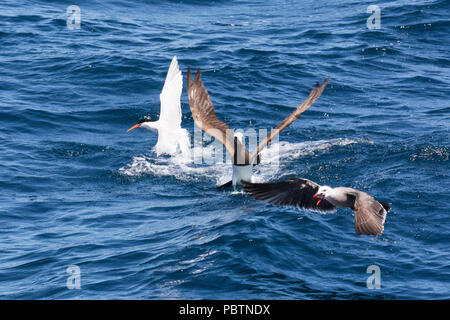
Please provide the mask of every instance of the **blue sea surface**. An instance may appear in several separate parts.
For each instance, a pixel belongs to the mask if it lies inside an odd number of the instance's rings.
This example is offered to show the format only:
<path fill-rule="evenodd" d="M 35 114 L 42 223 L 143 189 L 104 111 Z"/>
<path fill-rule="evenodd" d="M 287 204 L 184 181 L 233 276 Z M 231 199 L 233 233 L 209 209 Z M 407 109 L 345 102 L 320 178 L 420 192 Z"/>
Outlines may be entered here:
<path fill-rule="evenodd" d="M 450 2 L 445 0 L 397 1 L 293 1 L 271 0 L 243 1 L 176 1 L 138 0 L 76 1 L 2 0 L 0 4 L 0 299 L 450 299 L 450 140 Z M 158 136 L 143 129 L 125 132 L 143 116 L 159 117 L 159 97 L 170 61 L 176 54 L 186 83 L 186 66 L 199 67 L 219 118 L 234 128 L 272 129 L 306 97 L 315 83 L 330 76 L 329 84 L 315 104 L 279 136 L 280 165 L 261 165 L 256 174 L 261 181 L 275 181 L 297 176 L 333 186 L 347 186 L 367 191 L 380 201 L 393 202 L 381 237 L 355 235 L 352 210 L 342 209 L 326 214 L 268 205 L 239 192 L 215 189 L 232 175 L 230 164 L 189 164 L 167 156 L 157 157 L 153 149 Z M 183 127 L 194 137 L 194 125 L 184 88 L 182 96 Z M 78 5 L 82 13 L 79 30 L 67 26 L 69 5 Z M 380 267 L 381 289 L 369 289 L 367 268 L 372 265 Z M 369 5 L 380 6 L 380 29 L 368 29 Z M 70 289 L 73 279 L 67 271 L 73 265 L 79 268 L 80 289 Z"/>

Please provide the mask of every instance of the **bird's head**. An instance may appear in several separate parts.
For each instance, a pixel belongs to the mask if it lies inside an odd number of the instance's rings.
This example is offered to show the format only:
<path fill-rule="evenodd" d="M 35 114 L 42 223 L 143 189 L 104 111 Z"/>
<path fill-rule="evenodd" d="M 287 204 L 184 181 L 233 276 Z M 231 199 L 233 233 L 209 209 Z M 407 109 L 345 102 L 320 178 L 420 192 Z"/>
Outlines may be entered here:
<path fill-rule="evenodd" d="M 149 124 L 154 122 L 149 116 L 138 121 L 138 123 L 133 126 L 126 131 L 128 132 L 137 128 L 142 127 L 146 128 L 150 128 Z"/>
<path fill-rule="evenodd" d="M 318 190 L 313 196 L 313 198 L 318 198 L 316 205 L 319 205 L 322 200 L 326 198 L 329 194 L 331 192 L 332 188 L 328 186 L 320 186 Z"/>

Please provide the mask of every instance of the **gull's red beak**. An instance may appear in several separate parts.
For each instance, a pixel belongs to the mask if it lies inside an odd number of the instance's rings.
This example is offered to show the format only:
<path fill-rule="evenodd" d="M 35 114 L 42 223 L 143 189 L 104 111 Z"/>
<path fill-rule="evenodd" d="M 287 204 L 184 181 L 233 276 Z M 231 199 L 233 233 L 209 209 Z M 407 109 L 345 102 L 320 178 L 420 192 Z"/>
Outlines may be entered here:
<path fill-rule="evenodd" d="M 126 131 L 128 132 L 135 129 L 140 127 L 141 125 L 142 124 L 137 124 L 133 126 Z"/>
<path fill-rule="evenodd" d="M 321 202 L 323 199 L 322 197 L 319 197 L 316 203 L 316 206 L 318 206 Z M 313 197 L 314 198 L 315 198 L 320 194 L 318 192 L 314 194 Z"/>

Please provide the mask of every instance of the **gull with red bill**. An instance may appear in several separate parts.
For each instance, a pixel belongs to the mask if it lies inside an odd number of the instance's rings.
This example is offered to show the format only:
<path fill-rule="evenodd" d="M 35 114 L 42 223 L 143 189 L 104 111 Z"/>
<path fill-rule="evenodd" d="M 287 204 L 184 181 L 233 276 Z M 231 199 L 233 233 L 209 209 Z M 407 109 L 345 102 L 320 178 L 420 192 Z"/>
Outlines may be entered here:
<path fill-rule="evenodd" d="M 243 190 L 251 195 L 258 200 L 262 200 L 274 205 L 294 206 L 299 208 L 325 212 L 330 211 L 334 211 L 338 208 L 348 207 L 354 211 L 355 228 L 356 234 L 381 235 L 383 232 L 386 215 L 390 208 L 391 203 L 379 202 L 370 195 L 362 191 L 351 188 L 343 187 L 332 188 L 328 186 L 322 186 L 310 180 L 302 178 L 292 178 L 286 181 L 271 183 L 254 183 L 243 181 Z"/>
<path fill-rule="evenodd" d="M 181 128 L 182 115 L 181 108 L 182 78 L 182 74 L 178 65 L 177 57 L 175 55 L 171 62 L 162 91 L 160 95 L 160 117 L 156 122 L 148 117 L 141 120 L 135 125 L 128 129 L 127 133 L 138 128 L 144 128 L 158 133 L 158 140 L 155 146 L 157 156 L 164 154 L 173 155 L 181 151 L 183 157 L 190 157 L 190 139 L 188 130 Z"/>

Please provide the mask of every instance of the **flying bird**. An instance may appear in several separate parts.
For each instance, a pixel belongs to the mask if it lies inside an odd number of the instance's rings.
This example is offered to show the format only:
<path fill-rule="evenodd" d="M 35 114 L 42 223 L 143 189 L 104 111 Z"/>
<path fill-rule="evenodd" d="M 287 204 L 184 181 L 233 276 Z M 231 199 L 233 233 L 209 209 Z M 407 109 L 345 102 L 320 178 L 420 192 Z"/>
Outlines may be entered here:
<path fill-rule="evenodd" d="M 187 87 L 189 103 L 193 118 L 196 125 L 204 131 L 218 140 L 224 145 L 232 160 L 233 169 L 232 180 L 219 187 L 220 188 L 232 185 L 234 186 L 241 184 L 241 180 L 252 181 L 252 166 L 259 163 L 259 155 L 263 148 L 269 144 L 279 133 L 293 122 L 316 101 L 327 85 L 329 78 L 325 79 L 322 85 L 316 84 L 305 101 L 304 101 L 269 134 L 265 137 L 251 154 L 246 150 L 244 137 L 240 132 L 234 133 L 225 122 L 218 119 L 209 95 L 201 79 L 201 70 L 198 68 L 194 79 L 192 79 L 190 68 L 188 66 L 187 77 Z"/>
<path fill-rule="evenodd" d="M 135 125 L 128 129 L 128 132 L 137 128 L 144 128 L 158 133 L 158 139 L 155 148 L 157 156 L 164 154 L 175 155 L 178 151 L 182 152 L 183 156 L 190 156 L 190 140 L 188 130 L 181 128 L 181 120 L 182 116 L 181 107 L 181 96 L 183 83 L 182 74 L 178 65 L 177 57 L 174 56 L 169 67 L 166 78 L 160 97 L 160 115 L 157 121 L 147 118 L 141 120 Z"/>
<path fill-rule="evenodd" d="M 344 187 L 340 187 L 332 188 L 328 186 L 322 186 L 312 181 L 302 178 L 292 178 L 286 181 L 270 183 L 255 183 L 243 181 L 243 190 L 251 195 L 258 200 L 262 200 L 274 205 L 294 206 L 299 208 L 325 212 L 334 210 L 345 207 L 351 208 L 354 212 L 354 216 L 355 230 L 357 234 L 378 235 L 382 234 L 387 213 L 390 209 L 391 203 L 379 202 L 370 195 L 364 192 L 355 189 Z"/>

